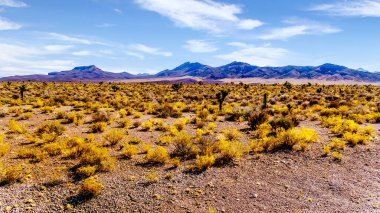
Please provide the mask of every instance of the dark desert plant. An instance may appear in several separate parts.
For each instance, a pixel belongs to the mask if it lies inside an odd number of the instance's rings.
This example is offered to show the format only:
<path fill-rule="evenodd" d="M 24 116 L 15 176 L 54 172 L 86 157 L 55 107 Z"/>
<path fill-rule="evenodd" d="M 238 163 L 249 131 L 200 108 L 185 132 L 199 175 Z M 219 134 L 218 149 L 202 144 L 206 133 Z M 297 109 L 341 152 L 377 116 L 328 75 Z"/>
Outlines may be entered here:
<path fill-rule="evenodd" d="M 229 93 L 229 91 L 223 89 L 219 91 L 216 95 L 217 100 L 219 104 L 219 109 L 221 112 L 222 108 L 222 105 Z"/>

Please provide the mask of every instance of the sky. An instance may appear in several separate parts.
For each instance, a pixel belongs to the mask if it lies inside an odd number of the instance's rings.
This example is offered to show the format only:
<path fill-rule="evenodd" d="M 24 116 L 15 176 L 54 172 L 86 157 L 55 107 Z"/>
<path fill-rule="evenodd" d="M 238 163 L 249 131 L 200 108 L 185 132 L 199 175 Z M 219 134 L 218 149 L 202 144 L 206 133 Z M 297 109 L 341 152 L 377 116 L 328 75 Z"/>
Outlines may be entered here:
<path fill-rule="evenodd" d="M 361 68 L 371 71 L 380 71 L 380 0 L 218 0 L 0 0 L 0 76 L 35 74 L 43 74 L 56 71 L 69 70 L 77 66 L 95 65 L 104 70 L 115 72 L 146 73 L 156 73 L 165 69 L 171 69 L 187 61 L 198 62 L 212 66 L 219 66 L 236 61 L 262 66 L 310 65 L 315 66 L 327 63 L 332 63 L 354 68 Z"/>

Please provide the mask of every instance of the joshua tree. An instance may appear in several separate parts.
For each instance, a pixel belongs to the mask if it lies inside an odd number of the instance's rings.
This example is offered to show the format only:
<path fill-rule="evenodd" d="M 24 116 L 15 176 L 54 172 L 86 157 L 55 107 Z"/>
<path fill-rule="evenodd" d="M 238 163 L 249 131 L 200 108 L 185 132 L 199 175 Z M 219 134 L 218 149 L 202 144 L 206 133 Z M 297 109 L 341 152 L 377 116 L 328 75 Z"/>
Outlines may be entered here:
<path fill-rule="evenodd" d="M 268 94 L 266 93 L 265 92 L 263 100 L 263 104 L 262 108 L 265 109 L 267 108 L 268 98 Z"/>
<path fill-rule="evenodd" d="M 172 89 L 178 93 L 179 90 L 183 87 L 183 83 L 174 83 L 176 84 L 172 84 Z"/>
<path fill-rule="evenodd" d="M 221 112 L 222 108 L 222 105 L 225 99 L 229 93 L 229 91 L 222 89 L 216 94 L 216 97 L 219 104 L 219 109 Z"/>
<path fill-rule="evenodd" d="M 290 82 L 286 81 L 284 84 L 284 85 L 288 90 L 289 92 L 292 88 L 292 84 Z"/>
<path fill-rule="evenodd" d="M 112 87 L 111 87 L 114 92 L 118 91 L 119 89 L 120 91 L 120 87 L 116 85 L 112 85 Z"/>
<path fill-rule="evenodd" d="M 24 94 L 27 90 L 27 88 L 25 84 L 23 84 L 23 85 L 19 87 L 19 89 L 22 101 L 24 100 Z"/>

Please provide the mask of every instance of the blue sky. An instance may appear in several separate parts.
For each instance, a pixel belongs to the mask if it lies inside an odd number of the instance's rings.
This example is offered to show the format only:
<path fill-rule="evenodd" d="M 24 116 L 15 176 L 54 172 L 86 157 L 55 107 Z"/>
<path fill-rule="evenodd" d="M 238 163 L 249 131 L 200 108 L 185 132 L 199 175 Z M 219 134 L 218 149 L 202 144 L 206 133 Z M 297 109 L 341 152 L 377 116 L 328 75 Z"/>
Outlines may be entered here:
<path fill-rule="evenodd" d="M 154 73 L 169 68 L 173 68 L 187 61 L 204 63 L 213 66 L 220 66 L 237 60 L 260 66 L 307 65 L 318 65 L 329 62 L 355 68 L 362 68 L 372 71 L 380 71 L 380 0 L 233 0 L 47 0 L 0 0 L 0 76 L 43 73 L 70 69 L 77 66 L 94 64 L 105 70 L 117 72 L 127 71 L 133 73 Z"/>

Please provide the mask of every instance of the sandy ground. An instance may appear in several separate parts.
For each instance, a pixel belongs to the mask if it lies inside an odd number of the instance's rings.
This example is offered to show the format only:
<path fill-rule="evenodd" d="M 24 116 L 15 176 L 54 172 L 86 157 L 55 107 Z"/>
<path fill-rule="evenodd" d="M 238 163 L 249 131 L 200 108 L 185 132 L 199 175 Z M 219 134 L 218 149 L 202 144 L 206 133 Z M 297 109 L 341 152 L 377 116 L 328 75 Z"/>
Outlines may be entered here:
<path fill-rule="evenodd" d="M 244 157 L 234 165 L 228 165 L 221 167 L 213 167 L 201 173 L 190 173 L 184 168 L 192 162 L 182 163 L 180 168 L 173 169 L 171 165 L 159 166 L 147 166 L 144 162 L 144 154 L 138 155 L 129 160 L 122 159 L 118 148 L 110 149 L 111 155 L 118 159 L 115 171 L 100 174 L 99 179 L 105 187 L 100 195 L 88 200 L 78 197 L 78 183 L 69 178 L 67 170 L 77 162 L 62 161 L 58 158 L 42 163 L 27 165 L 33 177 L 33 181 L 0 186 L 0 208 L 3 212 L 7 205 L 12 207 L 12 212 L 61 212 L 69 203 L 74 208 L 64 210 L 70 212 L 206 212 L 211 208 L 221 212 L 380 212 L 380 148 L 378 138 L 366 146 L 347 147 L 344 153 L 343 161 L 339 162 L 335 161 L 330 157 L 321 157 L 323 143 L 328 144 L 332 135 L 328 129 L 321 127 L 318 121 L 303 121 L 300 126 L 315 129 L 320 137 L 320 141 L 312 145 L 308 151 L 304 152 L 285 151 L 265 154 L 260 157 L 249 155 Z M 145 142 L 154 143 L 156 139 L 161 133 L 156 131 L 148 133 L 135 130 L 130 130 L 130 136 L 141 138 Z M 53 115 L 36 114 L 30 121 L 21 121 L 31 130 L 35 129 L 38 124 L 46 120 L 52 119 Z M 73 125 L 67 125 L 66 135 L 76 135 L 84 137 L 88 129 L 88 124 L 77 127 Z M 54 169 L 64 167 L 61 178 L 61 182 L 54 184 L 49 184 L 50 176 Z M 217 122 L 218 129 L 234 126 L 240 129 L 246 128 L 246 123 L 222 122 Z M 7 135 L 11 140 L 13 150 L 23 146 L 24 139 L 20 136 Z M 26 160 L 16 159 L 14 152 L 5 158 L 5 165 L 10 162 L 24 164 Z M 159 179 L 153 183 L 144 176 L 151 171 L 157 172 Z M 6 132 L 9 118 L 0 119 L 1 131 Z M 195 127 L 191 124 L 185 127 L 188 132 L 195 132 Z M 246 134 L 240 141 L 247 143 L 250 139 L 250 135 Z M 380 125 L 374 125 L 377 135 L 379 134 Z M 143 116 L 140 120 L 146 120 L 150 116 Z M 166 123 L 172 123 L 173 119 L 167 119 Z M 171 180 L 165 177 L 171 173 Z M 47 186 L 46 190 L 41 189 L 42 185 Z M 97 140 L 101 140 L 101 136 L 97 135 Z"/>

